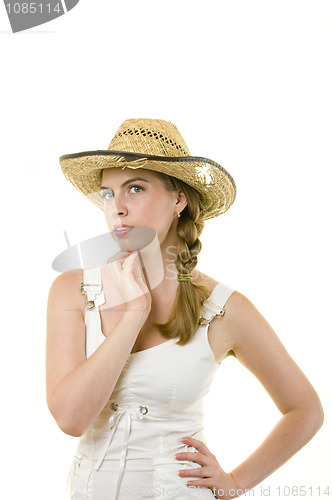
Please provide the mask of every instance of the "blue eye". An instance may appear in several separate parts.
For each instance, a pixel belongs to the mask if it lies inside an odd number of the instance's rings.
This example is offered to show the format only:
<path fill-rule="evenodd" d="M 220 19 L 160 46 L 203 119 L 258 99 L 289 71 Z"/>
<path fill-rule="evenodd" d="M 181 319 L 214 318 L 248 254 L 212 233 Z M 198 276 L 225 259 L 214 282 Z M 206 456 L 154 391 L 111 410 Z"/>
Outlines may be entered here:
<path fill-rule="evenodd" d="M 104 190 L 101 194 L 102 199 L 108 199 L 105 197 L 109 194 L 111 194 L 111 192 L 109 191 Z"/>
<path fill-rule="evenodd" d="M 137 188 L 141 190 L 143 190 L 143 188 L 142 187 L 137 185 L 133 185 L 132 187 L 131 185 L 129 189 L 133 188 Z"/>
<path fill-rule="evenodd" d="M 109 190 L 103 190 L 103 192 L 101 194 L 102 199 L 106 200 L 107 199 L 111 199 L 113 197 L 113 193 Z M 133 188 L 137 188 L 142 191 L 145 189 L 138 185 L 133 185 L 128 188 L 129 190 Z M 106 198 L 107 195 L 111 195 L 111 198 Z M 140 192 L 139 190 L 138 192 Z M 136 192 L 137 194 L 137 191 Z"/>

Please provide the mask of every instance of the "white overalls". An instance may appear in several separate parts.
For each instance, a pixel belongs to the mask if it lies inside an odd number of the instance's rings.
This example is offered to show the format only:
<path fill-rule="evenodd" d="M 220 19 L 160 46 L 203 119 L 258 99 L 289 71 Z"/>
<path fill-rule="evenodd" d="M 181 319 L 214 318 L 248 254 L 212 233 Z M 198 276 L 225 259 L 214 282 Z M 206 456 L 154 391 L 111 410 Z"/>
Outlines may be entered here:
<path fill-rule="evenodd" d="M 80 438 L 69 475 L 71 500 L 134 500 L 171 499 L 182 500 L 190 498 L 215 499 L 211 489 L 187 487 L 185 483 L 190 479 L 197 480 L 197 477 L 178 477 L 179 469 L 202 467 L 195 462 L 175 459 L 174 455 L 182 451 L 196 452 L 195 448 L 184 444 L 180 439 L 186 435 L 206 442 L 203 428 L 204 398 L 209 391 L 212 380 L 220 364 L 216 363 L 207 335 L 210 320 L 221 312 L 228 298 L 234 290 L 219 282 L 202 308 L 202 322 L 191 341 L 184 346 L 176 345 L 177 339 L 170 339 L 157 346 L 129 355 L 111 396 L 101 413 Z M 95 300 L 95 309 L 85 311 L 86 339 L 86 354 L 88 358 L 105 339 L 101 331 L 101 324 L 98 306 L 104 303 L 104 295 L 99 285 L 101 281 L 100 267 L 84 271 L 84 283 L 98 285 L 85 288 L 88 300 Z"/>

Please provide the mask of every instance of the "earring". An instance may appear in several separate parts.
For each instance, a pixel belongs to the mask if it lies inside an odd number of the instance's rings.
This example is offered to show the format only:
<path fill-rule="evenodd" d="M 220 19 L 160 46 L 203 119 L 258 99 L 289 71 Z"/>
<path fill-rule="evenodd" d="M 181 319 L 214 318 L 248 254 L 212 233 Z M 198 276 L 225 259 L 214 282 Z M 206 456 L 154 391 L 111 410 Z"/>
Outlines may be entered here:
<path fill-rule="evenodd" d="M 178 219 L 181 215 L 181 212 L 179 212 L 181 211 L 177 212 Z"/>

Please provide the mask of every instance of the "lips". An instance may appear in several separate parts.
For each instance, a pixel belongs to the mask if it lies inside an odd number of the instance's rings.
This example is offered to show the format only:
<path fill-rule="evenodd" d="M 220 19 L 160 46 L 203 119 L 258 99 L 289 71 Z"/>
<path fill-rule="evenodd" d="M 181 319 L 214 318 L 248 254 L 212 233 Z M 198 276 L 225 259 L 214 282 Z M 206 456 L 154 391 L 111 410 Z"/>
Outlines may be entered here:
<path fill-rule="evenodd" d="M 122 226 L 115 226 L 114 230 L 114 234 L 117 236 L 120 236 L 128 234 L 128 233 L 134 229 L 134 227 L 133 226 L 129 226 L 126 225 Z"/>

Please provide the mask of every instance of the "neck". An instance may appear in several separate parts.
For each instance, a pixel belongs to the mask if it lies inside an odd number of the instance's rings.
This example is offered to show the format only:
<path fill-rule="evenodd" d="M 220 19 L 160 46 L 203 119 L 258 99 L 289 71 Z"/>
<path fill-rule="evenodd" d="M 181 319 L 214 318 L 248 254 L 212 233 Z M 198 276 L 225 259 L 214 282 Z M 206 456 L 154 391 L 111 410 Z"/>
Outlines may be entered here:
<path fill-rule="evenodd" d="M 157 235 L 154 240 L 146 247 L 140 251 L 141 263 L 142 267 L 144 267 L 145 276 L 147 284 L 152 293 L 157 286 L 159 290 L 161 289 L 169 289 L 176 288 L 178 283 L 177 280 L 177 271 L 175 263 L 176 257 L 176 244 L 172 245 L 160 245 Z"/>

